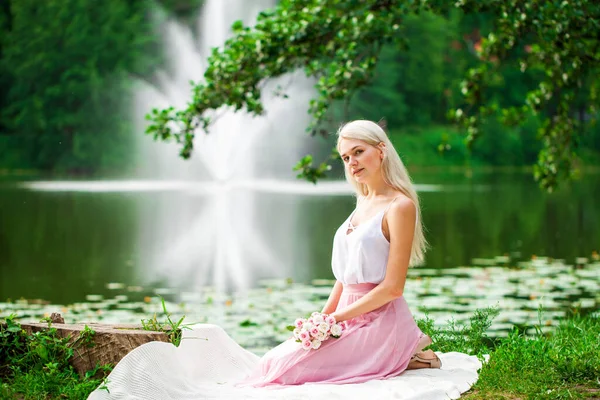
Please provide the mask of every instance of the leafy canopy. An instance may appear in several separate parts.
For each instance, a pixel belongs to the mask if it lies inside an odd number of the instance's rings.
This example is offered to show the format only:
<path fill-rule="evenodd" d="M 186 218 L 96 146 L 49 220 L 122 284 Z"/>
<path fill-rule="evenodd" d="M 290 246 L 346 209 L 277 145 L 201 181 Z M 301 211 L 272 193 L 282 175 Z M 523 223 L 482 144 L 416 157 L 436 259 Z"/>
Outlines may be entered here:
<path fill-rule="evenodd" d="M 163 140 L 175 139 L 181 146 L 181 157 L 188 158 L 192 155 L 194 135 L 201 129 L 208 132 L 214 110 L 225 106 L 259 115 L 264 112 L 260 94 L 265 81 L 302 68 L 307 75 L 316 78 L 316 97 L 310 103 L 309 113 L 314 117 L 309 129 L 313 134 L 320 133 L 330 106 L 336 100 L 347 99 L 371 80 L 383 46 L 390 42 L 402 49 L 409 45 L 402 27 L 407 16 L 425 11 L 444 16 L 456 9 L 467 15 L 482 13 L 491 16 L 495 26 L 477 49 L 480 64 L 469 70 L 461 86 L 464 104 L 449 112 L 451 119 L 465 128 L 467 144 L 471 145 L 482 132 L 481 127 L 487 119 L 498 118 L 508 124 L 518 124 L 533 112 L 544 120 L 538 135 L 543 144 L 533 173 L 542 187 L 551 190 L 561 181 L 573 177 L 577 170 L 576 151 L 580 134 L 597 118 L 600 50 L 600 4 L 594 0 L 557 1 L 545 0 L 460 0 L 454 3 L 441 0 L 281 0 L 276 8 L 262 12 L 258 17 L 254 28 L 246 27 L 239 21 L 233 24 L 233 37 L 227 41 L 222 49 L 213 49 L 203 81 L 194 84 L 193 97 L 187 108 L 180 110 L 169 108 L 153 111 L 148 117 L 151 122 L 147 132 Z M 499 79 L 499 67 L 505 62 L 517 62 L 522 70 L 537 70 L 534 89 L 528 92 L 519 107 L 506 107 L 486 98 L 490 85 Z M 326 161 L 316 168 L 312 167 L 312 157 L 306 156 L 298 165 L 304 176 L 313 181 L 323 176 L 328 168 Z"/>

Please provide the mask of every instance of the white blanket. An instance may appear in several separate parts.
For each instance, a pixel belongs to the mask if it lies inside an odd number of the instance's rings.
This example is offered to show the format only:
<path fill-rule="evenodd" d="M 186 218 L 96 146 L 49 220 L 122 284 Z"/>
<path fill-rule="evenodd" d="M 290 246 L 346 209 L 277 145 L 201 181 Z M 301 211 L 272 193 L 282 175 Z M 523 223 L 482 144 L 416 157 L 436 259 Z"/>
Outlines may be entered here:
<path fill-rule="evenodd" d="M 136 400 L 262 399 L 309 400 L 318 399 L 329 400 L 368 399 L 439 400 L 456 399 L 476 382 L 481 364 L 477 357 L 457 352 L 436 353 L 442 361 L 442 369 L 422 369 L 406 371 L 399 376 L 385 380 L 375 380 L 359 384 L 340 385 L 324 384 L 308 384 L 275 388 L 238 388 L 233 385 L 248 374 L 259 360 L 258 356 L 242 348 L 217 325 L 197 324 L 190 330 L 184 330 L 181 346 L 176 347 L 169 343 L 153 342 L 138 347 L 123 358 L 107 378 L 105 388 L 100 387 L 89 396 L 89 400 L 127 399 Z"/>

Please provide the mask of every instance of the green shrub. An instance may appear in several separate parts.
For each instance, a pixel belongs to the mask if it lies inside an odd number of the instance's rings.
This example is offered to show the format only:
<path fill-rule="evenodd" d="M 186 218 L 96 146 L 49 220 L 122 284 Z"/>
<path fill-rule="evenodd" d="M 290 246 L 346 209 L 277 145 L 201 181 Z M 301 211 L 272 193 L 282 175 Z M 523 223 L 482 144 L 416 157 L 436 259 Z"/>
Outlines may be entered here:
<path fill-rule="evenodd" d="M 27 333 L 15 319 L 15 315 L 10 315 L 0 326 L 0 398 L 49 399 L 47 398 L 78 399 L 85 398 L 97 387 L 102 383 L 102 377 L 110 371 L 111 367 L 98 365 L 93 369 L 87 372 L 82 379 L 70 364 L 70 361 L 76 351 L 82 346 L 91 346 L 92 329 L 85 329 L 75 341 L 60 336 L 50 323 L 47 329 L 33 333 Z"/>

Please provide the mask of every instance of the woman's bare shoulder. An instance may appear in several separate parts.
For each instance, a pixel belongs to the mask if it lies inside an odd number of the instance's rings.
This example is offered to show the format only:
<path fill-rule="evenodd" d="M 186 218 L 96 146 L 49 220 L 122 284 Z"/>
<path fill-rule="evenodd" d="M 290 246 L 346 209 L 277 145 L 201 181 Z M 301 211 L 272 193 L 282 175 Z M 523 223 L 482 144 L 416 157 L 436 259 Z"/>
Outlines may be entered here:
<path fill-rule="evenodd" d="M 391 205 L 388 212 L 388 217 L 392 220 L 397 220 L 407 218 L 414 218 L 416 215 L 416 207 L 414 203 L 408 196 L 402 194 L 397 196 Z"/>

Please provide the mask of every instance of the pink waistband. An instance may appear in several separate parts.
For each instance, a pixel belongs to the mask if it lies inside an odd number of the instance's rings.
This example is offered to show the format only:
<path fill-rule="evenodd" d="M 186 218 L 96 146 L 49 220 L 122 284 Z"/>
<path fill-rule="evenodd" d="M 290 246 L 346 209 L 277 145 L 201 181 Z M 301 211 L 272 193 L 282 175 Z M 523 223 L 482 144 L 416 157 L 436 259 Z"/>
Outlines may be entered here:
<path fill-rule="evenodd" d="M 379 285 L 378 284 L 370 283 L 360 283 L 362 284 L 357 284 L 343 285 L 343 293 L 366 293 L 374 288 Z"/>

